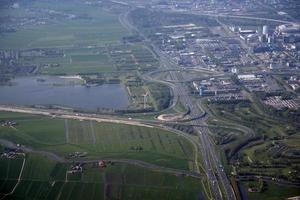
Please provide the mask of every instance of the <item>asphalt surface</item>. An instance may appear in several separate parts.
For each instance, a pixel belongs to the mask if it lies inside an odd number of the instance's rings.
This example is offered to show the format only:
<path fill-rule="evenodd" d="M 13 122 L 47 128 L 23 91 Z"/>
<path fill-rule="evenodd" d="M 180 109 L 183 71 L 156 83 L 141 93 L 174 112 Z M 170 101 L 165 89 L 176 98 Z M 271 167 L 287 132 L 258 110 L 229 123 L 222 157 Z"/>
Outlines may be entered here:
<path fill-rule="evenodd" d="M 199 147 L 201 150 L 202 157 L 204 161 L 204 168 L 206 172 L 208 180 L 211 186 L 211 189 L 216 200 L 217 199 L 235 199 L 234 191 L 233 190 L 225 172 L 223 169 L 215 148 L 215 146 L 212 141 L 209 135 L 208 129 L 204 126 L 198 127 L 200 125 L 207 125 L 204 118 L 198 117 L 203 113 L 196 105 L 192 100 L 190 96 L 187 91 L 188 91 L 182 83 L 180 83 L 179 77 L 176 71 L 170 71 L 170 74 L 173 80 L 176 80 L 176 90 L 179 95 L 181 102 L 191 109 L 190 117 L 196 119 L 189 123 L 195 126 L 195 130 L 196 130 L 200 139 Z M 161 61 L 165 67 L 171 67 L 176 65 L 166 54 L 160 53 L 161 57 Z"/>
<path fill-rule="evenodd" d="M 192 97 L 188 94 L 187 89 L 183 83 L 185 80 L 180 80 L 179 72 L 172 69 L 179 69 L 180 67 L 170 58 L 150 43 L 153 50 L 157 54 L 165 71 L 169 71 L 173 83 L 163 80 L 154 80 L 148 77 L 146 79 L 169 85 L 172 89 L 176 101 L 173 101 L 172 106 L 175 106 L 178 99 L 189 108 L 191 109 L 190 118 L 195 119 L 189 123 L 194 126 L 200 140 L 200 143 L 196 144 L 200 150 L 201 156 L 203 159 L 203 167 L 205 171 L 215 199 L 236 199 L 233 190 L 226 174 L 224 171 L 215 148 L 215 146 L 210 137 L 205 118 L 201 117 L 203 113 L 192 100 Z M 197 178 L 201 178 L 200 173 L 162 167 L 141 161 L 125 159 L 109 159 L 110 161 L 131 164 L 147 168 L 154 170 L 194 177 Z M 78 115 L 74 115 L 63 113 L 55 113 L 61 116 L 60 117 L 68 119 L 72 119 L 102 121 L 152 127 L 139 122 L 119 119 L 100 119 L 95 116 L 84 114 Z M 294 22 L 256 17 L 210 14 L 190 13 L 188 14 L 204 15 L 218 17 L 228 17 L 246 19 L 263 20 L 284 23 L 294 23 Z M 66 162 L 65 159 L 51 152 L 35 150 L 21 145 L 21 149 L 26 152 L 35 152 L 47 156 L 52 159 L 61 162 Z M 136 32 L 142 35 L 145 38 L 146 44 L 151 42 L 131 24 L 127 19 L 128 12 L 119 16 L 120 22 L 132 32 Z M 8 108 L 5 106 L 1 106 L 0 110 L 31 113 L 36 114 L 51 115 L 53 114 L 49 112 L 31 109 L 26 110 L 15 108 Z M 0 144 L 8 147 L 17 148 L 16 144 L 6 140 L 0 139 Z M 96 162 L 95 160 L 91 160 L 83 162 Z M 195 144 L 194 139 L 193 142 Z"/>
<path fill-rule="evenodd" d="M 229 181 L 225 172 L 222 167 L 215 149 L 215 146 L 209 137 L 209 133 L 207 128 L 203 127 L 196 127 L 202 125 L 207 125 L 204 120 L 206 118 L 201 118 L 202 111 L 195 104 L 190 96 L 187 92 L 188 91 L 185 86 L 180 79 L 177 71 L 171 70 L 169 72 L 174 85 L 173 90 L 178 96 L 181 102 L 191 109 L 190 118 L 196 119 L 189 123 L 196 126 L 195 129 L 198 133 L 200 141 L 199 145 L 199 149 L 201 149 L 201 155 L 204 160 L 204 168 L 206 172 L 208 180 L 209 181 L 214 198 L 218 200 L 225 199 L 236 199 L 234 192 Z M 145 39 L 145 44 L 150 45 L 152 50 L 158 55 L 160 60 L 162 69 L 176 69 L 180 68 L 169 56 L 160 51 L 157 47 L 153 45 L 149 39 L 134 26 L 129 22 L 128 17 L 128 12 L 120 16 L 120 20 L 123 25 L 133 32 L 137 33 Z"/>

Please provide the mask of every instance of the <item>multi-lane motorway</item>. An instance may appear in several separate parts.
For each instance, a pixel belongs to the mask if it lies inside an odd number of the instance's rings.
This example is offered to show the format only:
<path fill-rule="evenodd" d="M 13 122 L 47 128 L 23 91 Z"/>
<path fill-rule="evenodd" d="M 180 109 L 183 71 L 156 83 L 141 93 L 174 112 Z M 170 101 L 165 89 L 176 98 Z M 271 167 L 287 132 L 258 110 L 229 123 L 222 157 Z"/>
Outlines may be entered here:
<path fill-rule="evenodd" d="M 196 105 L 192 100 L 191 96 L 188 94 L 187 90 L 179 78 L 177 71 L 170 71 L 171 78 L 174 80 L 176 87 L 175 87 L 182 103 L 191 109 L 190 118 L 196 119 L 189 123 L 194 125 L 200 139 L 199 147 L 201 150 L 201 156 L 203 159 L 203 166 L 205 170 L 215 199 L 235 199 L 234 192 L 228 179 L 226 174 L 223 169 L 220 161 L 215 149 L 215 146 L 210 138 L 208 130 L 206 126 L 200 127 L 196 126 L 202 125 L 206 125 L 204 118 L 200 118 L 198 117 L 202 112 Z M 172 61 L 168 56 L 160 52 L 159 55 L 163 66 L 167 68 L 175 67 L 178 65 Z M 154 50 L 158 51 L 155 47 Z"/>
<path fill-rule="evenodd" d="M 196 126 L 206 125 L 204 118 L 197 117 L 203 113 L 196 105 L 192 100 L 191 96 L 189 95 L 185 86 L 182 82 L 184 81 L 179 78 L 177 71 L 171 70 L 169 72 L 174 85 L 173 88 L 174 92 L 179 96 L 181 102 L 187 106 L 191 110 L 190 114 L 190 118 L 196 119 L 189 123 L 195 126 L 200 140 L 199 147 L 201 150 L 201 155 L 204 164 L 203 168 L 205 169 L 210 186 L 212 192 L 215 199 L 221 200 L 222 199 L 226 199 L 230 200 L 235 198 L 234 192 L 228 179 L 226 174 L 223 169 L 213 143 L 209 135 L 208 129 L 203 127 L 198 127 Z M 150 45 L 150 49 L 154 51 L 154 54 L 158 55 L 163 69 L 178 69 L 180 68 L 169 56 L 165 54 L 152 44 L 150 40 L 133 25 L 128 19 L 128 11 L 119 18 L 122 24 L 128 28 L 132 32 L 138 33 L 144 38 L 146 45 Z"/>

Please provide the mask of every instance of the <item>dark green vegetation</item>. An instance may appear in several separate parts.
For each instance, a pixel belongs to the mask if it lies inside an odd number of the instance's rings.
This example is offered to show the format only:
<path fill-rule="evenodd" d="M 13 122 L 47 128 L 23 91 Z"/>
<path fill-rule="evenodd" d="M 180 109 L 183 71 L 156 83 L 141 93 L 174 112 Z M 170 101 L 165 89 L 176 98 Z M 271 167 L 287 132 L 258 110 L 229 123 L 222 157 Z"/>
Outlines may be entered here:
<path fill-rule="evenodd" d="M 152 103 L 153 102 L 155 110 L 161 110 L 169 107 L 169 104 L 171 99 L 171 95 L 169 87 L 162 84 L 158 84 L 152 83 L 147 85 L 150 91 L 151 95 L 151 96 L 153 99 Z"/>
<path fill-rule="evenodd" d="M 149 31 L 154 28 L 157 27 L 168 25 L 168 26 L 173 25 L 183 24 L 190 23 L 194 23 L 200 26 L 213 26 L 218 25 L 218 24 L 215 19 L 208 17 L 198 16 L 186 14 L 166 13 L 164 13 L 156 11 L 151 11 L 147 9 L 137 9 L 130 13 L 131 15 L 131 20 L 133 20 L 134 24 L 135 24 L 141 28 Z"/>
<path fill-rule="evenodd" d="M 26 155 L 26 161 L 20 182 L 13 194 L 4 198 L 5 199 L 60 199 L 64 200 L 71 199 L 154 199 L 196 199 L 200 196 L 205 197 L 200 180 L 182 176 L 178 176 L 149 170 L 143 168 L 125 164 L 114 163 L 108 164 L 106 168 L 102 168 L 98 167 L 96 162 L 84 165 L 83 173 L 77 172 L 73 174 L 69 174 L 66 180 L 66 172 L 71 168 L 71 163 L 58 163 L 50 160 L 45 157 L 31 153 Z M 3 194 L 11 191 L 11 189 L 16 183 L 16 177 L 18 177 L 20 172 L 21 159 L 10 160 L 6 159 L 0 159 L 1 174 L 0 175 L 0 193 Z"/>
<path fill-rule="evenodd" d="M 0 193 L 3 194 L 9 193 L 14 187 L 17 182 L 21 169 L 23 161 L 23 159 L 21 158 L 17 158 L 12 160 L 4 159 L 0 158 L 0 182 Z"/>
<path fill-rule="evenodd" d="M 88 152 L 87 158 L 95 159 L 102 158 L 125 158 L 136 159 L 164 166 L 189 170 L 192 166 L 194 155 L 194 151 L 193 147 L 189 141 L 182 137 L 164 130 L 156 128 L 151 128 L 138 126 L 108 123 L 99 123 L 87 121 L 81 121 L 57 119 L 53 119 L 45 117 L 23 114 L 0 112 L 0 120 L 10 120 L 18 123 L 15 128 L 5 127 L 0 127 L 0 137 L 10 141 L 32 147 L 39 150 L 48 150 L 57 153 L 63 157 L 72 152 Z M 139 150 L 135 149 L 139 146 Z"/>
<path fill-rule="evenodd" d="M 220 20 L 225 24 L 230 25 L 234 25 L 239 26 L 237 25 L 244 26 L 262 26 L 267 24 L 274 27 L 280 25 L 280 23 L 278 22 L 272 22 L 263 20 L 247 19 L 239 18 L 223 17 L 219 17 L 219 21 Z M 270 18 L 270 16 L 266 17 L 269 18 Z"/>
<path fill-rule="evenodd" d="M 278 178 L 282 180 L 288 180 L 294 182 L 299 182 L 299 158 L 299 124 L 288 118 L 279 117 L 275 115 L 271 115 L 260 108 L 260 104 L 254 101 L 253 103 L 223 104 L 208 104 L 209 110 L 217 120 L 210 120 L 210 124 L 215 126 L 210 129 L 214 136 L 217 143 L 223 147 L 228 162 L 236 167 L 238 175 L 248 175 L 246 176 L 260 175 Z"/>
<path fill-rule="evenodd" d="M 300 192 L 299 193 L 299 188 L 294 187 L 290 186 L 278 185 L 268 182 L 264 182 L 263 185 L 262 190 L 260 193 L 254 192 L 247 192 L 248 198 L 250 200 L 264 199 L 265 200 L 280 200 L 285 199 L 291 197 L 299 196 Z M 259 181 L 249 181 L 247 182 L 242 182 L 242 187 L 244 187 L 246 191 L 248 187 L 257 187 L 259 183 L 257 182 Z"/>
<path fill-rule="evenodd" d="M 146 82 L 141 79 L 136 77 L 128 76 L 125 83 L 128 93 L 129 97 L 130 95 L 131 105 L 135 108 L 131 112 L 152 111 L 160 111 L 169 107 L 170 102 L 172 98 L 170 88 L 167 86 L 163 84 L 159 83 L 152 83 Z M 147 93 L 146 101 L 144 101 L 144 97 Z"/>

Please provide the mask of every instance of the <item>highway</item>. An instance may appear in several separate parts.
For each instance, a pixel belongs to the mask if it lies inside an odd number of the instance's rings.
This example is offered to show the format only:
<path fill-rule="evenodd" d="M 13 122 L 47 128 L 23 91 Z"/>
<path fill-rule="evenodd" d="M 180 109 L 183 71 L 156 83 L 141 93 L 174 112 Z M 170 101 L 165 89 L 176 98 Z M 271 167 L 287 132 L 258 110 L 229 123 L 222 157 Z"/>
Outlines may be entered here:
<path fill-rule="evenodd" d="M 198 132 L 198 136 L 200 140 L 198 144 L 203 160 L 204 165 L 203 167 L 206 173 L 214 198 L 218 200 L 228 199 L 229 200 L 236 199 L 234 192 L 229 181 L 225 172 L 222 167 L 220 162 L 214 145 L 209 135 L 207 128 L 201 127 L 197 127 L 202 125 L 207 126 L 204 120 L 206 118 L 199 118 L 202 112 L 196 105 L 192 100 L 191 96 L 188 94 L 187 90 L 178 75 L 178 71 L 169 70 L 170 75 L 174 85 L 173 89 L 178 96 L 181 102 L 191 109 L 190 118 L 195 119 L 189 123 L 195 126 L 195 130 Z M 152 44 L 150 40 L 140 31 L 133 25 L 130 22 L 128 18 L 128 12 L 120 16 L 121 23 L 133 32 L 137 33 L 144 38 L 146 45 L 150 45 L 150 49 L 154 51 L 154 54 L 158 55 L 160 60 L 162 70 L 163 69 L 179 69 L 180 67 L 169 56 L 165 54 Z"/>
<path fill-rule="evenodd" d="M 141 33 L 132 25 L 131 25 L 127 19 L 128 13 L 120 15 L 120 21 L 129 29 L 140 34 L 145 40 L 146 45 L 150 46 L 150 49 L 154 51 L 159 57 L 162 69 L 169 71 L 172 83 L 168 83 L 164 80 L 156 80 L 159 82 L 169 85 L 173 90 L 174 95 L 176 99 L 179 98 L 182 103 L 191 109 L 190 118 L 195 119 L 189 123 L 195 126 L 200 142 L 190 138 L 187 134 L 179 133 L 188 139 L 192 142 L 196 149 L 195 158 L 195 162 L 197 173 L 199 172 L 198 157 L 203 158 L 203 168 L 206 174 L 214 199 L 220 200 L 223 199 L 235 199 L 232 188 L 222 167 L 216 152 L 215 147 L 208 133 L 207 125 L 204 120 L 206 118 L 198 118 L 202 115 L 202 111 L 196 105 L 187 91 L 183 82 L 185 81 L 179 78 L 183 76 L 178 76 L 178 71 L 171 70 L 180 68 L 175 62 L 156 47 Z M 42 115 L 62 118 L 65 119 L 88 120 L 99 122 L 104 122 L 119 123 L 138 126 L 153 127 L 152 125 L 146 124 L 137 120 L 127 119 L 122 119 L 118 117 L 111 116 L 101 117 L 95 114 L 75 113 L 63 110 L 53 110 L 30 108 L 8 106 L 0 106 L 0 111 L 20 112 L 25 113 Z M 62 158 L 51 152 L 34 150 L 28 147 L 22 147 L 25 152 L 36 152 L 47 156 L 57 161 L 65 162 L 64 158 Z M 4 140 L 0 140 L 0 143 L 6 146 L 14 146 L 14 144 Z M 196 172 L 179 172 L 175 170 L 178 173 L 182 173 L 190 176 Z M 157 167 L 147 165 L 149 168 L 163 170 L 167 170 Z M 135 161 L 130 162 L 134 164 L 141 164 L 141 162 Z M 174 169 L 169 169 L 166 171 L 174 171 Z M 169 129 L 166 127 L 162 126 L 162 128 Z M 198 151 L 199 148 L 202 151 Z"/>
<path fill-rule="evenodd" d="M 204 161 L 204 168 L 207 174 L 208 179 L 215 199 L 236 199 L 233 189 L 228 179 L 226 174 L 223 169 L 213 142 L 209 135 L 209 131 L 206 123 L 204 118 L 199 118 L 201 111 L 195 104 L 189 94 L 187 89 L 183 83 L 186 80 L 181 80 L 179 74 L 176 70 L 181 68 L 170 57 L 162 52 L 156 47 L 135 27 L 128 21 L 127 17 L 128 13 L 122 17 L 122 24 L 128 28 L 141 35 L 145 40 L 145 45 L 150 45 L 152 50 L 158 55 L 161 63 L 161 70 L 169 71 L 172 80 L 173 86 L 172 88 L 175 94 L 177 94 L 181 102 L 191 109 L 190 118 L 196 119 L 189 123 L 195 126 L 196 131 L 197 130 L 200 141 L 199 145 L 199 149 L 201 149 L 201 156 Z M 205 14 L 197 12 L 189 12 L 186 14 L 192 14 L 205 16 L 220 17 L 226 17 L 243 19 L 258 20 L 263 20 L 271 22 L 285 23 L 290 24 L 294 24 L 295 22 L 273 19 L 257 17 L 247 16 L 241 16 L 218 14 Z M 247 131 L 249 136 L 254 134 L 251 132 Z M 225 25 L 219 22 L 220 24 L 224 26 Z"/>
<path fill-rule="evenodd" d="M 191 109 L 190 118 L 194 118 L 196 120 L 191 121 L 190 124 L 195 126 L 195 130 L 199 133 L 198 134 L 200 141 L 199 147 L 201 150 L 202 158 L 204 158 L 204 166 L 203 166 L 205 170 L 213 192 L 215 199 L 235 199 L 235 196 L 233 190 L 229 181 L 226 174 L 221 166 L 221 162 L 220 162 L 213 143 L 209 135 L 207 127 L 198 127 L 201 125 L 208 126 L 205 122 L 205 118 L 201 118 L 197 117 L 203 112 L 195 105 L 187 91 L 188 91 L 178 78 L 179 77 L 176 71 L 170 71 L 170 76 L 171 74 L 172 79 L 176 81 L 176 88 L 180 97 L 181 102 Z M 161 57 L 161 61 L 166 67 L 170 67 L 178 65 L 172 61 L 168 56 L 160 52 Z"/>
<path fill-rule="evenodd" d="M 195 145 L 195 149 L 199 149 L 200 151 L 196 151 L 195 160 L 195 165 L 198 165 L 198 157 L 203 158 L 203 168 L 206 174 L 214 199 L 220 200 L 227 199 L 229 200 L 236 199 L 235 195 L 227 176 L 222 166 L 216 150 L 216 147 L 211 138 L 204 118 L 198 116 L 202 116 L 203 112 L 196 104 L 193 99 L 189 94 L 184 82 L 185 82 L 179 74 L 182 68 L 175 63 L 172 58 L 165 54 L 152 44 L 150 40 L 133 25 L 132 25 L 128 19 L 128 12 L 119 15 L 119 20 L 130 32 L 139 34 L 144 38 L 146 46 L 156 55 L 158 55 L 161 65 L 161 70 L 169 72 L 171 79 L 170 81 L 162 80 L 155 80 L 151 78 L 151 74 L 143 74 L 141 75 L 145 80 L 154 81 L 165 84 L 172 88 L 174 97 L 175 97 L 172 106 L 174 106 L 179 99 L 184 105 L 190 109 L 190 118 L 195 120 L 190 121 L 189 124 L 194 126 L 200 142 L 185 136 L 188 139 Z M 151 124 L 146 124 L 141 121 L 129 119 L 123 119 L 119 117 L 110 116 L 104 117 L 94 114 L 74 113 L 70 113 L 67 111 L 53 111 L 31 108 L 20 108 L 16 107 L 0 106 L 0 110 L 4 111 L 19 112 L 57 117 L 66 119 L 89 120 L 100 122 L 106 122 L 119 123 L 138 126 L 153 127 Z M 123 162 L 137 165 L 171 173 L 179 173 L 190 176 L 199 177 L 199 165 L 197 167 L 198 172 L 191 172 L 179 171 L 175 169 L 170 169 L 153 165 L 145 162 L 133 160 L 120 160 L 118 159 L 114 162 Z M 244 16 L 234 16 L 226 15 L 193 13 L 191 14 L 204 15 L 218 17 L 227 17 L 251 19 L 265 20 L 283 23 L 292 23 L 286 21 Z M 62 158 L 51 152 L 38 151 L 25 147 L 24 146 L 24 151 L 40 153 L 60 162 L 65 162 L 64 158 Z M 11 146 L 14 145 L 4 140 L 0 140 L 0 143 Z M 167 128 L 162 125 L 162 128 L 168 129 Z"/>
<path fill-rule="evenodd" d="M 103 122 L 118 123 L 152 128 L 158 125 L 164 129 L 169 130 L 186 138 L 191 141 L 196 150 L 194 159 L 196 168 L 196 172 L 175 169 L 158 166 L 153 164 L 137 160 L 127 159 L 107 159 L 110 161 L 135 165 L 157 171 L 199 178 L 203 176 L 200 172 L 198 164 L 198 158 L 203 159 L 203 168 L 211 189 L 214 199 L 219 200 L 227 199 L 228 200 L 235 200 L 236 198 L 233 189 L 220 161 L 216 147 L 209 133 L 208 126 L 206 122 L 207 117 L 203 117 L 203 111 L 197 106 L 185 85 L 186 80 L 183 80 L 179 73 L 183 70 L 173 59 L 151 43 L 152 42 L 127 19 L 130 11 L 119 15 L 119 20 L 123 26 L 127 28 L 132 33 L 138 34 L 144 38 L 144 42 L 154 54 L 159 56 L 161 67 L 158 71 L 152 72 L 149 74 L 140 74 L 144 80 L 156 82 L 167 85 L 173 90 L 173 101 L 171 107 L 175 106 L 177 101 L 181 101 L 186 107 L 190 109 L 189 115 L 189 119 L 193 119 L 186 125 L 193 125 L 196 131 L 199 141 L 179 131 L 175 131 L 162 123 L 149 120 L 139 120 L 127 119 L 116 116 L 108 116 L 104 117 L 95 114 L 75 113 L 63 110 L 49 110 L 45 109 L 29 108 L 0 105 L 0 111 L 18 112 L 56 117 L 65 119 L 87 120 L 99 122 Z M 174 10 L 169 11 L 163 10 L 165 12 L 193 14 L 203 16 L 216 17 L 219 24 L 225 28 L 225 25 L 218 20 L 218 17 L 225 17 L 242 19 L 259 20 L 289 24 L 295 24 L 295 22 L 273 19 L 248 16 L 242 16 L 222 14 L 210 14 L 188 11 L 190 12 Z M 48 157 L 59 162 L 72 162 L 52 152 L 32 149 L 33 148 L 22 146 L 18 148 L 16 144 L 0 138 L 0 144 L 4 146 L 21 149 L 25 152 L 34 152 Z M 157 73 L 162 71 L 170 73 L 171 80 L 156 80 L 151 77 L 151 73 Z M 254 135 L 254 133 L 241 126 L 239 128 L 250 135 Z M 100 160 L 84 160 L 85 163 L 96 162 Z M 93 144 L 97 143 L 93 133 Z M 68 143 L 68 131 L 65 132 L 67 137 L 66 143 Z M 210 76 L 223 76 L 223 74 L 213 75 Z M 68 125 L 66 120 L 65 124 L 66 128 Z M 115 3 L 121 3 L 116 1 L 111 1 Z M 204 67 L 199 70 L 206 70 Z M 92 132 L 94 131 L 91 123 Z M 266 180 L 270 177 L 264 177 Z M 239 177 L 242 178 L 250 178 L 248 177 Z M 23 169 L 25 161 L 22 168 Z"/>

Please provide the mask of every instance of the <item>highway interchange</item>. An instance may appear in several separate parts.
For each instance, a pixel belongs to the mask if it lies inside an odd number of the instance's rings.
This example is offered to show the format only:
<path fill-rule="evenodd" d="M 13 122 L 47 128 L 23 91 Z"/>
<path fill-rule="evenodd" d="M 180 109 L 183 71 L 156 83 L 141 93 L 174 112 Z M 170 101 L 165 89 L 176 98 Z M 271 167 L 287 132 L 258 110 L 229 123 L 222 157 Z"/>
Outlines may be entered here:
<path fill-rule="evenodd" d="M 204 165 L 205 170 L 213 192 L 215 199 L 235 199 L 235 196 L 233 190 L 223 169 L 221 163 L 215 150 L 215 147 L 212 142 L 209 135 L 207 127 L 196 127 L 199 125 L 206 125 L 204 118 L 200 118 L 198 117 L 202 112 L 195 104 L 192 100 L 185 87 L 178 78 L 178 72 L 174 71 L 170 71 L 171 78 L 176 81 L 176 86 L 175 88 L 180 97 L 180 101 L 188 107 L 190 108 L 190 118 L 194 119 L 196 120 L 191 121 L 191 124 L 194 125 L 199 137 L 200 141 L 199 146 Z M 173 67 L 177 65 L 171 59 L 167 57 L 167 55 L 160 53 L 160 59 L 163 65 L 167 67 Z"/>
<path fill-rule="evenodd" d="M 166 55 L 161 52 L 141 33 L 127 20 L 128 13 L 120 15 L 120 22 L 126 27 L 133 32 L 138 33 L 143 37 L 148 46 L 153 50 L 156 55 L 158 55 L 161 63 L 161 70 L 169 71 L 171 79 L 170 82 L 163 80 L 155 80 L 150 78 L 152 76 L 142 75 L 143 78 L 152 81 L 160 82 L 167 85 L 172 88 L 174 98 L 171 107 L 176 105 L 178 99 L 192 111 L 189 114 L 191 119 L 196 119 L 189 122 L 190 125 L 194 125 L 201 143 L 181 132 L 172 130 L 174 133 L 179 134 L 191 141 L 195 148 L 195 160 L 196 172 L 189 172 L 165 168 L 134 160 L 114 160 L 117 162 L 126 162 L 126 163 L 138 165 L 165 172 L 174 173 L 178 173 L 199 178 L 200 176 L 199 158 L 203 159 L 203 168 L 210 184 L 210 190 L 212 191 L 214 199 L 235 199 L 234 193 L 220 162 L 216 152 L 215 147 L 209 136 L 208 130 L 205 123 L 204 118 L 198 118 L 203 112 L 194 103 L 188 94 L 183 81 L 178 78 L 178 71 L 172 70 L 180 68 Z M 140 120 L 126 119 L 113 116 L 99 116 L 95 114 L 74 113 L 63 110 L 53 110 L 8 106 L 0 106 L 1 111 L 19 112 L 26 113 L 43 115 L 68 119 L 87 120 L 91 120 L 99 122 L 104 122 L 119 123 L 140 126 L 153 127 L 150 123 L 146 123 Z M 51 152 L 45 151 L 38 151 L 34 150 L 29 147 L 22 147 L 25 152 L 35 152 L 49 157 L 60 162 L 66 162 L 66 160 Z M 0 144 L 12 147 L 17 145 L 5 140 L 0 140 Z M 157 124 L 161 127 L 169 130 L 170 128 L 165 126 L 162 124 Z"/>
<path fill-rule="evenodd" d="M 195 160 L 196 172 L 186 172 L 162 168 L 157 166 L 149 166 L 149 164 L 131 160 L 125 160 L 129 163 L 143 165 L 149 168 L 172 173 L 181 173 L 188 176 L 200 177 L 200 169 L 199 165 L 200 157 L 202 160 L 202 169 L 204 170 L 208 180 L 212 194 L 214 199 L 235 199 L 235 195 L 226 175 L 219 160 L 218 155 L 215 150 L 215 146 L 210 138 L 205 120 L 207 118 L 199 117 L 203 115 L 203 111 L 198 108 L 187 91 L 184 84 L 184 80 L 181 80 L 178 75 L 178 71 L 171 69 L 181 69 L 168 56 L 164 54 L 156 47 L 151 44 L 151 42 L 130 23 L 127 17 L 128 13 L 125 13 L 119 18 L 122 24 L 132 31 L 132 32 L 139 33 L 145 40 L 146 45 L 152 50 L 154 54 L 158 55 L 161 63 L 161 70 L 169 71 L 171 79 L 170 81 L 162 80 L 155 80 L 150 78 L 152 77 L 146 74 L 141 76 L 149 81 L 157 81 L 167 85 L 172 88 L 174 99 L 171 107 L 176 105 L 177 100 L 179 100 L 190 109 L 189 116 L 193 120 L 187 123 L 196 127 L 194 128 L 198 134 L 199 141 L 196 140 L 181 132 L 172 130 L 175 134 L 179 134 L 191 141 L 195 148 Z M 105 122 L 120 123 L 138 126 L 142 126 L 151 127 L 159 125 L 163 129 L 171 129 L 162 123 L 153 124 L 152 121 L 147 122 L 140 120 L 136 120 L 129 118 L 121 118 L 117 116 L 101 116 L 94 114 L 74 113 L 63 110 L 53 110 L 7 106 L 0 106 L 0 111 L 6 111 L 27 113 L 43 115 L 68 119 L 87 120 L 91 120 L 99 122 Z M 39 153 L 46 155 L 58 161 L 64 161 L 63 159 L 50 152 L 46 152 L 40 151 Z M 12 144 L 5 140 L 1 140 L 1 144 Z M 23 149 L 30 152 L 34 150 L 28 148 Z"/>
<path fill-rule="evenodd" d="M 128 20 L 128 12 L 120 15 L 119 19 L 122 24 L 132 32 L 137 33 L 144 38 L 145 44 L 152 50 L 155 55 L 158 55 L 161 65 L 160 70 L 168 71 L 172 80 L 155 80 L 148 74 L 141 74 L 142 78 L 148 81 L 156 81 L 167 85 L 173 90 L 173 99 L 171 107 L 175 106 L 178 100 L 180 101 L 190 110 L 189 115 L 191 121 L 187 122 L 188 125 L 193 125 L 196 131 L 199 141 L 198 141 L 179 131 L 176 131 L 167 127 L 164 123 L 150 120 L 139 120 L 115 116 L 100 116 L 95 114 L 71 113 L 69 111 L 57 110 L 48 110 L 44 109 L 28 108 L 9 106 L 0 106 L 0 111 L 18 112 L 36 114 L 62 118 L 66 119 L 89 120 L 100 122 L 106 122 L 127 124 L 131 125 L 151 127 L 156 126 L 169 130 L 186 138 L 193 143 L 196 150 L 195 157 L 196 172 L 190 172 L 166 168 L 135 160 L 114 160 L 115 162 L 128 163 L 164 172 L 182 174 L 198 178 L 201 176 L 199 168 L 199 158 L 203 159 L 201 163 L 207 177 L 214 199 L 220 200 L 225 199 L 237 199 L 227 176 L 223 168 L 215 146 L 209 134 L 208 128 L 205 117 L 198 117 L 203 115 L 203 111 L 198 107 L 189 94 L 184 82 L 178 74 L 180 73 L 177 69 L 181 68 L 167 55 L 163 53 L 156 47 Z M 250 19 L 265 20 L 286 23 L 293 23 L 288 21 L 242 16 L 231 16 L 227 15 L 225 16 Z M 61 162 L 65 162 L 64 159 L 50 152 L 40 151 L 36 153 L 41 153 Z M 15 145 L 5 140 L 0 140 L 0 144 L 7 146 L 13 146 Z M 193 13 L 199 15 L 207 15 L 215 17 L 222 17 L 225 15 L 216 15 Z M 25 152 L 30 152 L 35 150 L 23 147 Z M 220 77 L 220 74 L 215 75 Z"/>
<path fill-rule="evenodd" d="M 208 129 L 203 127 L 196 127 L 199 125 L 206 125 L 204 118 L 197 117 L 202 114 L 202 111 L 195 105 L 182 82 L 178 77 L 177 71 L 171 70 L 169 72 L 174 85 L 173 90 L 175 94 L 179 97 L 181 102 L 192 111 L 189 114 L 191 119 L 196 119 L 191 121 L 191 125 L 194 125 L 200 139 L 200 143 L 198 143 L 205 170 L 208 178 L 213 195 L 217 199 L 236 199 L 234 192 L 229 181 L 225 172 L 222 167 L 221 163 L 215 150 L 215 147 L 209 136 Z M 140 32 L 137 28 L 132 25 L 128 19 L 128 12 L 120 17 L 122 24 L 126 26 L 128 29 L 141 35 L 148 44 L 157 56 L 158 54 L 162 69 L 180 69 L 177 65 L 173 60 L 163 53 L 147 39 L 144 34 Z"/>

